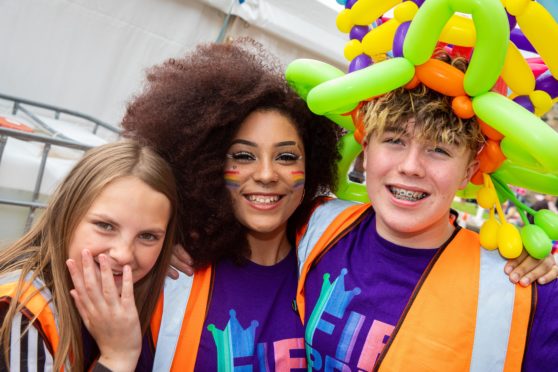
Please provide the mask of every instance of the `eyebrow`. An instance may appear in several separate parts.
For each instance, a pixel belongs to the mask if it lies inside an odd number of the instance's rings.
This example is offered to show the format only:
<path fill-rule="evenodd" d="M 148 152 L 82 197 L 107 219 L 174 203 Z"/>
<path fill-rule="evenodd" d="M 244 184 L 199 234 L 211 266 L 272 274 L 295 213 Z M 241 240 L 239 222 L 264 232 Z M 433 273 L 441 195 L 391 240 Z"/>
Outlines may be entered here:
<path fill-rule="evenodd" d="M 258 147 L 258 145 L 254 142 L 242 139 L 237 139 L 232 141 L 231 145 L 238 144 L 242 144 L 253 147 Z M 274 146 L 277 147 L 292 146 L 296 146 L 297 142 L 295 141 L 283 141 L 275 144 Z"/>

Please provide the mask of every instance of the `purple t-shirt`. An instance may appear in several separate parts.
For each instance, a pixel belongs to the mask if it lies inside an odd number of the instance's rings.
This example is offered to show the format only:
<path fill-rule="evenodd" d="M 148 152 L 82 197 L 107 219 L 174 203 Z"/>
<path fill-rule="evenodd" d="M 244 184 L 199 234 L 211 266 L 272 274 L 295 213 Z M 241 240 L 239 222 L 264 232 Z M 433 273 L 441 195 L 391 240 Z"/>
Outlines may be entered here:
<path fill-rule="evenodd" d="M 309 273 L 305 285 L 306 309 L 306 344 L 311 370 L 370 371 L 390 336 L 423 272 L 438 249 L 414 249 L 396 245 L 380 237 L 376 231 L 374 213 L 369 213 L 356 227 L 329 250 Z M 548 370 L 549 366 L 558 366 L 558 318 L 556 314 L 558 303 L 558 288 L 555 281 L 548 285 L 538 287 L 539 300 L 532 329 L 528 343 L 524 368 L 528 371 Z"/>
<path fill-rule="evenodd" d="M 203 330 L 196 363 L 195 372 L 224 370 L 253 371 L 305 371 L 306 365 L 303 336 L 304 332 L 301 322 L 292 305 L 296 294 L 297 278 L 297 264 L 294 248 L 285 259 L 273 266 L 261 266 L 250 261 L 240 266 L 228 261 L 223 261 L 216 265 L 214 285 L 211 295 L 209 309 Z"/>

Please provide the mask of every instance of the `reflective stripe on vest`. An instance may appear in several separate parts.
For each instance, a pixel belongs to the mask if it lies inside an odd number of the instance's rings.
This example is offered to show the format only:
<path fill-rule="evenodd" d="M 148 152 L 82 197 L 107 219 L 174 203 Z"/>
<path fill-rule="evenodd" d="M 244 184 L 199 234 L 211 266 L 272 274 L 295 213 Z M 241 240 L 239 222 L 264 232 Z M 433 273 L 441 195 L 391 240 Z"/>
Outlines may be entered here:
<path fill-rule="evenodd" d="M 470 370 L 471 372 L 482 371 L 503 371 L 512 321 L 512 315 L 514 307 L 515 287 L 504 273 L 504 268 L 506 261 L 501 258 L 497 250 L 491 251 L 481 248 L 480 259 L 480 269 L 479 288 L 475 334 Z"/>
<path fill-rule="evenodd" d="M 197 271 L 192 278 L 182 275 L 179 284 L 168 278 L 165 280 L 163 306 L 158 306 L 153 315 L 151 326 L 158 324 L 160 318 L 160 330 L 152 330 L 156 346 L 157 344 L 153 371 L 193 371 L 195 366 L 200 341 L 206 314 L 209 297 L 211 289 L 213 270 L 211 266 Z"/>
<path fill-rule="evenodd" d="M 43 281 L 37 277 L 32 281 L 31 286 L 23 287 L 25 289 L 19 298 L 24 299 L 30 298 L 24 306 L 34 316 L 44 334 L 54 353 L 56 352 L 59 340 L 57 313 L 52 300 L 52 295 L 49 289 L 45 287 Z M 18 270 L 6 274 L 0 277 L 0 297 L 4 297 L 13 299 L 16 293 L 17 285 L 22 272 Z M 24 283 L 30 283 L 33 272 L 29 272 L 26 276 Z M 28 298 L 35 290 L 39 290 L 33 297 Z"/>
<path fill-rule="evenodd" d="M 299 277 L 304 265 L 317 241 L 335 218 L 343 211 L 349 207 L 356 204 L 353 202 L 337 199 L 333 199 L 328 201 L 316 208 L 311 217 L 308 224 L 308 229 L 300 241 L 297 246 L 298 267 Z"/>
<path fill-rule="evenodd" d="M 173 280 L 167 277 L 164 284 L 163 309 L 160 328 L 158 332 L 155 357 L 154 358 L 153 371 L 170 371 L 178 340 L 193 282 L 193 278 L 179 272 L 179 279 Z"/>
<path fill-rule="evenodd" d="M 529 317 L 532 310 L 531 297 L 532 289 L 512 285 L 503 271 L 505 262 L 496 251 L 488 251 L 480 248 L 477 234 L 461 228 L 456 234 L 418 284 L 410 301 L 412 305 L 404 313 L 386 348 L 380 357 L 379 370 L 394 371 L 405 370 L 412 366 L 415 371 L 441 370 L 502 371 L 520 371 L 526 341 Z M 367 205 L 350 207 L 341 211 L 337 208 L 328 209 L 327 203 L 319 207 L 323 210 L 311 219 L 310 223 L 321 227 L 322 237 L 311 232 L 319 231 L 312 226 L 308 227 L 310 234 L 307 238 L 299 264 L 302 268 L 297 299 L 298 307 L 304 311 L 304 299 L 303 282 L 312 263 L 327 246 L 332 241 L 368 210 Z M 331 219 L 334 210 L 339 217 Z"/>

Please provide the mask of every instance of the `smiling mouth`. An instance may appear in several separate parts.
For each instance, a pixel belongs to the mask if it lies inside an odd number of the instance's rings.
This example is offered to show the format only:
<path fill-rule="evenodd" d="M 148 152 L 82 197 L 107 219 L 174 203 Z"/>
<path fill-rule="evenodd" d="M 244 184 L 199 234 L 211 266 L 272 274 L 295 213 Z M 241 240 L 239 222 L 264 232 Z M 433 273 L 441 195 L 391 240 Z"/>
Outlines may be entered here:
<path fill-rule="evenodd" d="M 393 186 L 389 186 L 388 188 L 390 192 L 394 195 L 395 198 L 399 200 L 412 201 L 418 201 L 427 197 L 429 194 L 424 192 L 408 190 L 407 189 L 399 188 Z"/>
<path fill-rule="evenodd" d="M 263 205 L 272 205 L 278 202 L 283 196 L 277 195 L 257 195 L 251 194 L 249 195 L 244 195 L 245 198 L 250 202 L 254 204 Z"/>

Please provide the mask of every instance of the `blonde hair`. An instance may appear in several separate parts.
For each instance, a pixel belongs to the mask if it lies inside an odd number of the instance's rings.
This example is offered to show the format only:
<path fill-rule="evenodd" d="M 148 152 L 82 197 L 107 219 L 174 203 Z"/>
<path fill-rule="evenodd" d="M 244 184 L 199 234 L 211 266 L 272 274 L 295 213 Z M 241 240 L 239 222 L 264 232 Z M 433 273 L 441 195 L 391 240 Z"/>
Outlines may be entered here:
<path fill-rule="evenodd" d="M 452 98 L 427 87 L 421 83 L 415 89 L 399 88 L 363 105 L 360 112 L 363 117 L 365 132 L 365 139 L 367 143 L 372 136 L 380 136 L 387 131 L 402 135 L 408 131 L 408 123 L 409 119 L 415 119 L 413 136 L 421 141 L 464 146 L 471 150 L 471 159 L 477 154 L 485 141 L 475 116 L 470 119 L 462 119 L 455 114 L 452 109 Z M 451 64 L 462 70 L 465 70 L 465 61 L 460 58 L 451 61 Z M 437 55 L 438 59 L 447 59 L 446 55 Z"/>
<path fill-rule="evenodd" d="M 48 206 L 36 225 L 14 244 L 0 253 L 0 276 L 20 269 L 20 275 L 14 298 L 21 301 L 11 300 L 5 320 L 0 329 L 0 341 L 4 347 L 4 353 L 8 362 L 11 324 L 16 313 L 21 311 L 32 296 L 20 298 L 31 282 L 36 278 L 40 278 L 52 294 L 52 299 L 58 315 L 59 335 L 58 349 L 54 356 L 54 370 L 60 370 L 68 361 L 74 370 L 85 370 L 84 364 L 81 319 L 69 293 L 73 285 L 65 264 L 67 259 L 70 240 L 78 224 L 94 201 L 108 184 L 121 177 L 134 176 L 144 182 L 156 191 L 165 195 L 171 203 L 172 211 L 161 253 L 152 270 L 142 279 L 134 285 L 135 297 L 143 333 L 149 324 L 151 314 L 155 306 L 169 266 L 176 222 L 176 184 L 171 168 L 162 158 L 151 149 L 132 141 L 123 141 L 98 147 L 89 151 L 71 171 L 52 196 Z"/>

